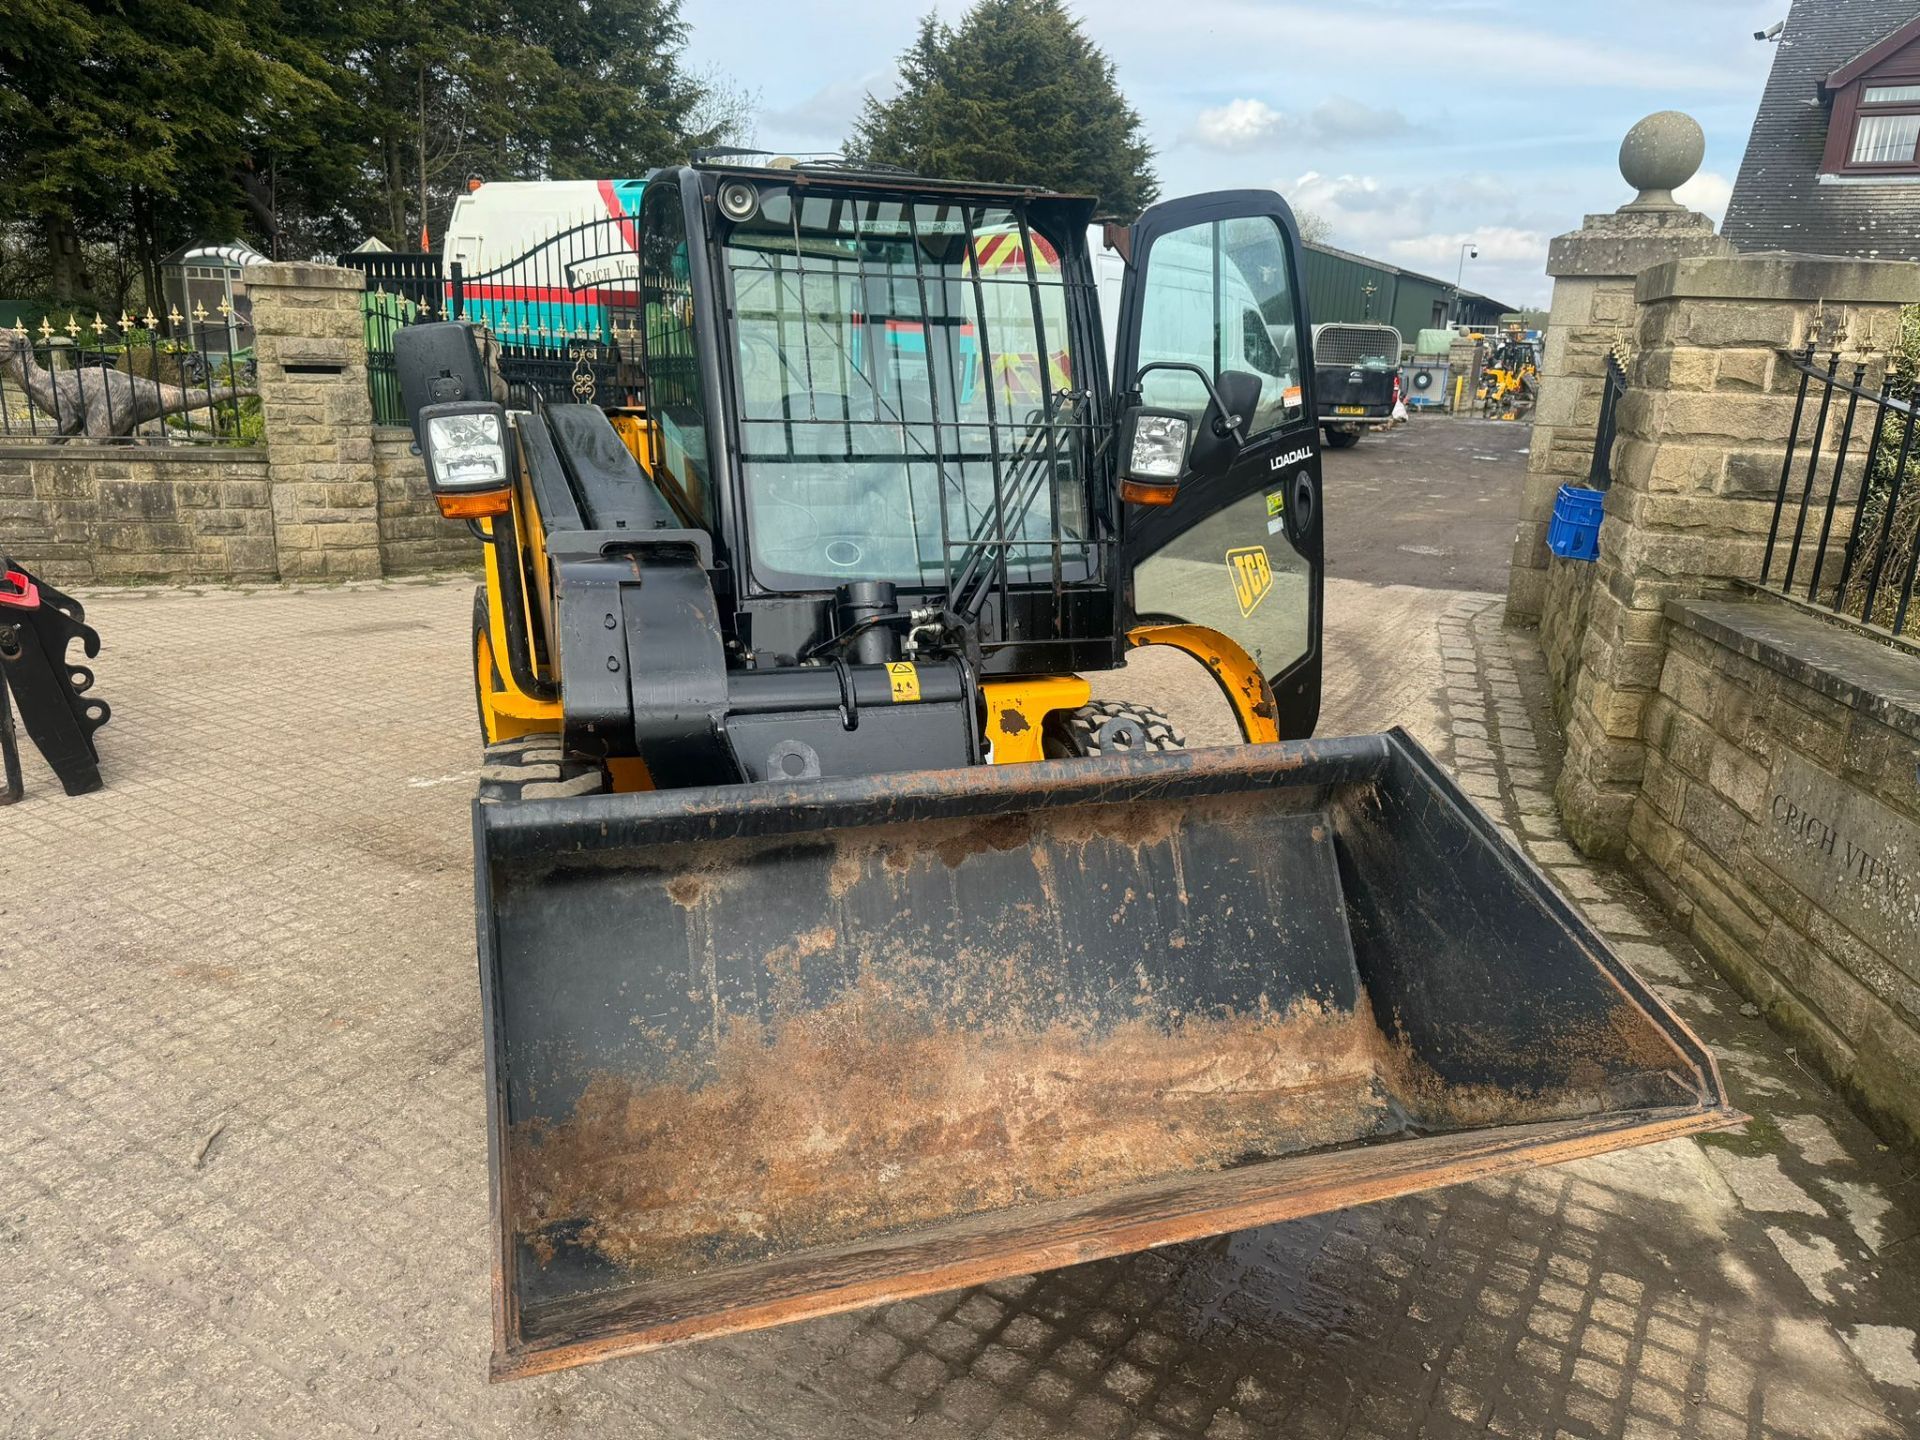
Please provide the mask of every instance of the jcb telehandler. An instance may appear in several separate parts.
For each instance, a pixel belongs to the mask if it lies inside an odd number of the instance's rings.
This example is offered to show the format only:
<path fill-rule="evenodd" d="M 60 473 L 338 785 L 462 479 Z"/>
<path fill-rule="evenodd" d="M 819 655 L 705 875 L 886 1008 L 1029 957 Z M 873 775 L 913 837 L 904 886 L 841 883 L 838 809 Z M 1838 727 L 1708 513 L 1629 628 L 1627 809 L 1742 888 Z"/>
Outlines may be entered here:
<path fill-rule="evenodd" d="M 1098 314 L 1086 198 L 835 167 L 669 169 L 649 177 L 626 271 L 632 403 L 605 410 L 506 394 L 465 324 L 416 325 L 400 336 L 401 381 L 439 503 L 487 542 L 472 656 L 488 759 L 474 815 L 496 1254 L 494 1373 L 511 1377 L 1272 1221 L 1728 1123 L 1713 1059 L 1404 733 L 1318 741 L 1322 519 L 1312 360 L 1293 218 L 1272 192 L 1225 192 L 1160 204 L 1113 238 L 1128 262 L 1118 316 Z M 1090 702 L 1085 676 L 1155 643 L 1194 654 L 1234 706 L 1247 746 L 1182 752 L 1155 715 Z"/>

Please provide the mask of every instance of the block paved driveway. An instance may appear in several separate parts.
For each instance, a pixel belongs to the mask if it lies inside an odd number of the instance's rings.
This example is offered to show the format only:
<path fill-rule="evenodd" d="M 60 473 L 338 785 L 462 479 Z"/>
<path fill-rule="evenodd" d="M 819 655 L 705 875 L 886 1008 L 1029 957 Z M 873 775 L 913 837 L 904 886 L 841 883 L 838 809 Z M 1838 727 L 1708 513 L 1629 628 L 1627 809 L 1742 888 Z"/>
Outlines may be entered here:
<path fill-rule="evenodd" d="M 98 689 L 117 711 L 101 738 L 108 790 L 68 800 L 29 754 L 30 800 L 0 815 L 0 1434 L 77 1436 L 384 1435 L 1323 1437 L 1866 1437 L 1905 1431 L 1900 1324 L 1842 1324 L 1813 1292 L 1774 1233 L 1843 1254 L 1827 1295 L 1867 1269 L 1821 1176 L 1686 1142 L 506 1386 L 488 1386 L 486 1181 L 467 824 L 476 749 L 464 654 L 470 581 L 290 591 L 102 594 L 86 597 L 106 641 Z M 1532 674 L 1493 625 L 1490 599 L 1349 584 L 1336 603 L 1328 729 L 1377 727 L 1397 704 L 1528 843 L 1558 844 L 1523 801 L 1542 761 L 1504 676 Z M 1593 883 L 1570 859 L 1561 882 L 1608 906 L 1678 995 L 1726 996 L 1646 941 L 1645 912 L 1609 878 Z M 1826 1100 L 1790 1088 L 1772 1109 L 1815 1126 L 1843 1169 L 1864 1144 Z M 1763 1035 L 1747 1051 L 1758 1075 L 1770 1064 Z"/>

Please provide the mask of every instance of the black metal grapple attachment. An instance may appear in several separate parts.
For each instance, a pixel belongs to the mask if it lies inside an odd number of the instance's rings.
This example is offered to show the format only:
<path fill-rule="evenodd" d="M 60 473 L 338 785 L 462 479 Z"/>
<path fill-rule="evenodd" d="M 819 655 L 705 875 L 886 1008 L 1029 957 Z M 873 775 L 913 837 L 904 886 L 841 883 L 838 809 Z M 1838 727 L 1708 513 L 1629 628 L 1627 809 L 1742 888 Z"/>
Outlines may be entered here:
<path fill-rule="evenodd" d="M 19 720 L 70 796 L 97 790 L 102 783 L 92 734 L 111 717 L 107 702 L 88 695 L 95 678 L 89 667 L 68 660 L 70 646 L 78 639 L 88 660 L 98 655 L 99 634 L 85 623 L 84 607 L 76 600 L 0 556 L 0 689 L 10 692 Z M 0 760 L 4 761 L 6 799 L 19 799 L 19 769 L 11 718 L 0 701 Z"/>

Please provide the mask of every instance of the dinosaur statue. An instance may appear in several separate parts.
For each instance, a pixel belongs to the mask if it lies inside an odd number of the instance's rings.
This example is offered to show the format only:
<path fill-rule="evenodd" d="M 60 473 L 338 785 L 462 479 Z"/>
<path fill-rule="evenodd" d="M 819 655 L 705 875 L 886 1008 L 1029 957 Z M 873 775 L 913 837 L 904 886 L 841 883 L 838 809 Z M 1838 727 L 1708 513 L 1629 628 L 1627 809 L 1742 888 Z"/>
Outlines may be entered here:
<path fill-rule="evenodd" d="M 99 366 L 83 366 L 74 370 L 53 372 L 38 365 L 29 337 L 19 331 L 0 330 L 0 370 L 22 387 L 37 408 L 54 418 L 56 435 L 101 440 L 130 435 L 139 427 L 168 414 L 207 409 L 257 391 L 245 386 L 181 387 Z"/>

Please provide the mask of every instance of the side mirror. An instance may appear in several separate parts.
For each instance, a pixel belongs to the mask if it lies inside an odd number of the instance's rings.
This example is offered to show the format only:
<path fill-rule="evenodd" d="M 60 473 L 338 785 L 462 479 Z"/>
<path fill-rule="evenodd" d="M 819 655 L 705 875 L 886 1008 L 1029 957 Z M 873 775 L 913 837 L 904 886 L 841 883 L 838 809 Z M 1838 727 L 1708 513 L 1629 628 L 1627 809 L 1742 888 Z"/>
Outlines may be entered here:
<path fill-rule="evenodd" d="M 511 508 L 511 478 L 507 450 L 507 428 L 504 408 L 490 401 L 459 401 L 423 406 L 417 415 L 418 433 L 429 484 L 443 517 L 468 520 L 507 514 Z"/>
<path fill-rule="evenodd" d="M 1172 502 L 1181 477 L 1212 478 L 1225 473 L 1245 444 L 1263 383 L 1258 375 L 1227 369 L 1214 378 L 1196 364 L 1180 361 L 1153 361 L 1137 370 L 1129 395 L 1137 401 L 1141 379 L 1154 370 L 1173 370 L 1193 375 L 1210 397 L 1196 426 L 1188 412 L 1135 405 L 1122 416 L 1118 468 L 1121 497 L 1134 503 L 1164 505 Z M 1184 462 L 1169 472 L 1175 456 Z"/>
<path fill-rule="evenodd" d="M 461 321 L 442 321 L 405 325 L 395 332 L 393 340 L 395 367 L 404 406 L 417 444 L 424 448 L 425 443 L 420 416 L 425 407 L 464 401 L 482 402 L 494 399 L 485 365 L 471 324 Z"/>
<path fill-rule="evenodd" d="M 1262 388 L 1261 378 L 1249 372 L 1222 370 L 1210 390 L 1210 397 L 1192 444 L 1188 467 L 1196 477 L 1210 478 L 1226 473 L 1245 443 Z"/>
<path fill-rule="evenodd" d="M 1121 499 L 1142 505 L 1166 505 L 1173 502 L 1186 469 L 1193 423 L 1190 415 L 1183 411 L 1135 406 L 1126 413 L 1121 425 L 1118 474 Z"/>

